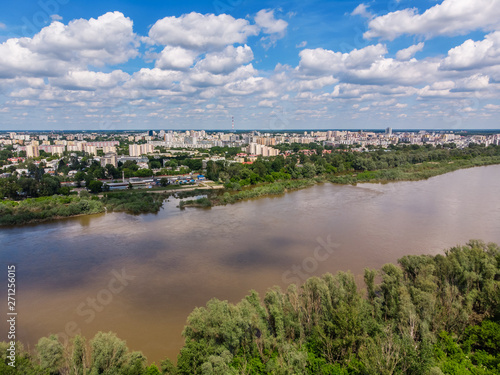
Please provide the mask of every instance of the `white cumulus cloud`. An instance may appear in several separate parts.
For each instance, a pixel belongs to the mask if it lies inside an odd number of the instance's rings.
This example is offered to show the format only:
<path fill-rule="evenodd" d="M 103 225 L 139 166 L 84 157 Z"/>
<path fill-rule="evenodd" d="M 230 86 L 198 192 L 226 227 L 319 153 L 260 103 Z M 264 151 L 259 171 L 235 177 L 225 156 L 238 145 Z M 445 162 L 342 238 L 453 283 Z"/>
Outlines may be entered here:
<path fill-rule="evenodd" d="M 287 28 L 288 24 L 287 22 L 281 19 L 276 19 L 274 16 L 274 10 L 268 10 L 262 9 L 264 10 L 259 11 L 255 17 L 256 24 L 262 28 L 264 33 L 269 34 L 277 34 L 283 36 Z"/>
<path fill-rule="evenodd" d="M 125 81 L 129 78 L 128 74 L 120 70 L 116 70 L 110 73 L 86 71 L 70 71 L 63 77 L 59 77 L 51 79 L 51 83 L 55 86 L 68 90 L 84 90 L 93 91 L 97 89 L 107 89 L 112 88 Z"/>
<path fill-rule="evenodd" d="M 469 77 L 464 78 L 457 81 L 456 86 L 452 91 L 465 92 L 471 91 L 475 91 L 485 89 L 488 87 L 490 78 L 486 75 L 478 73 L 473 75 Z"/>
<path fill-rule="evenodd" d="M 500 105 L 488 104 L 484 106 L 485 109 L 492 110 L 500 110 Z"/>
<path fill-rule="evenodd" d="M 368 11 L 368 7 L 366 4 L 362 3 L 358 5 L 351 14 L 352 16 L 357 15 L 358 15 L 365 18 L 371 18 L 374 16 Z"/>
<path fill-rule="evenodd" d="M 162 90 L 173 89 L 176 82 L 182 79 L 183 73 L 179 71 L 165 70 L 155 68 L 153 69 L 143 68 L 134 73 L 131 79 L 124 86 L 125 88 L 153 90 Z"/>
<path fill-rule="evenodd" d="M 473 30 L 479 29 L 492 30 L 500 25 L 500 0 L 445 0 L 440 4 L 438 4 L 428 9 L 424 13 L 419 14 L 416 8 L 409 8 L 389 13 L 375 18 L 370 21 L 368 26 L 369 30 L 363 34 L 366 39 L 377 38 L 392 40 L 404 34 L 413 35 L 422 35 L 429 38 L 441 35 L 462 35 Z"/>
<path fill-rule="evenodd" d="M 254 56 L 252 50 L 248 45 L 235 47 L 231 46 L 226 47 L 223 51 L 210 53 L 206 55 L 204 59 L 200 61 L 196 64 L 196 68 L 207 71 L 214 74 L 226 74 L 234 71 L 237 67 L 252 61 Z"/>
<path fill-rule="evenodd" d="M 378 44 L 368 46 L 361 49 L 355 49 L 348 53 L 335 52 L 321 48 L 303 50 L 299 53 L 300 59 L 300 68 L 307 73 L 315 74 L 344 72 L 350 69 L 368 69 L 377 61 L 383 59 L 383 55 L 387 53 L 386 45 Z"/>
<path fill-rule="evenodd" d="M 12 38 L 0 45 L 0 78 L 10 78 L 26 76 L 56 76 L 68 69 L 69 65 L 67 62 L 58 60 L 46 55 L 33 52 L 21 44 L 20 39 Z"/>
<path fill-rule="evenodd" d="M 259 108 L 260 107 L 264 107 L 271 108 L 274 106 L 274 101 L 267 100 L 263 100 L 258 103 Z"/>
<path fill-rule="evenodd" d="M 138 55 L 137 49 L 138 45 L 133 32 L 133 21 L 118 12 L 109 12 L 96 19 L 92 18 L 88 20 L 80 19 L 72 21 L 67 25 L 57 21 L 44 28 L 32 38 L 21 38 L 18 43 L 32 52 L 67 61 L 73 60 L 78 62 L 100 66 L 107 64 L 116 64 L 123 63 Z"/>
<path fill-rule="evenodd" d="M 168 46 L 164 48 L 155 64 L 155 67 L 162 69 L 184 70 L 190 68 L 193 64 L 195 59 L 198 55 L 198 53 L 194 51 L 185 49 L 181 47 Z"/>
<path fill-rule="evenodd" d="M 203 14 L 193 12 L 179 17 L 166 17 L 156 22 L 149 31 L 149 40 L 157 44 L 164 45 L 180 46 L 186 49 L 205 50 L 221 49 L 228 45 L 237 44 L 244 44 L 249 36 L 257 35 L 259 31 L 257 26 L 250 24 L 247 20 L 241 19 L 236 19 L 229 15 L 225 14 L 218 15 L 210 14 L 203 15 Z"/>
<path fill-rule="evenodd" d="M 488 66 L 500 64 L 500 30 L 487 35 L 482 41 L 474 41 L 470 39 L 466 41 L 462 44 L 450 50 L 441 65 L 441 69 L 450 70 L 464 70 L 478 68 L 482 68 Z"/>
<path fill-rule="evenodd" d="M 406 61 L 411 59 L 417 52 L 422 51 L 424 47 L 424 44 L 425 43 L 421 42 L 417 44 L 401 50 L 396 53 L 396 58 L 401 61 Z"/>
<path fill-rule="evenodd" d="M 263 33 L 268 35 L 261 38 L 262 46 L 267 49 L 275 45 L 278 40 L 284 37 L 288 24 L 287 22 L 281 19 L 276 19 L 274 16 L 274 10 L 264 10 L 259 11 L 255 17 L 255 21 L 258 26 L 262 28 Z"/>

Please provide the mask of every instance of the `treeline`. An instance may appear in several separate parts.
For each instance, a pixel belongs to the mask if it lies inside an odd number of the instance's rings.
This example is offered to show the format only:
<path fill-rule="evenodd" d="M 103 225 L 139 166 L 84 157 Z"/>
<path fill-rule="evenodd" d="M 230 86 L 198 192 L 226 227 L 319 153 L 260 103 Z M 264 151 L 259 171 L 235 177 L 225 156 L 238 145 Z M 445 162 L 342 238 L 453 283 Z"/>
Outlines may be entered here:
<path fill-rule="evenodd" d="M 43 168 L 38 168 L 33 164 L 29 165 L 30 176 L 13 176 L 6 178 L 0 178 L 0 199 L 5 198 L 15 200 L 31 197 L 32 198 L 46 196 L 50 196 L 55 194 L 68 195 L 70 194 L 71 188 L 65 186 L 61 186 L 61 179 L 58 177 L 49 175 L 44 173 Z"/>
<path fill-rule="evenodd" d="M 55 196 L 35 198 L 30 198 L 20 201 L 0 201 L 0 225 L 18 225 L 49 220 L 58 218 L 99 213 L 104 211 L 104 204 L 96 197 L 91 198 L 88 193 L 81 196 Z"/>
<path fill-rule="evenodd" d="M 300 152 L 284 157 L 278 156 L 270 160 L 260 158 L 251 165 L 245 165 L 237 163 L 228 163 L 224 161 L 208 161 L 206 175 L 209 180 L 222 181 L 228 190 L 241 190 L 244 186 L 291 179 L 308 179 L 325 176 L 330 177 L 341 177 L 333 182 L 346 183 L 378 179 L 383 180 L 418 179 L 423 177 L 415 173 L 424 169 L 428 170 L 442 168 L 438 174 L 461 167 L 500 163 L 500 146 L 492 145 L 485 147 L 472 144 L 468 147 L 463 149 L 426 146 L 392 146 L 389 150 L 379 149 L 366 152 L 354 152 L 339 150 L 324 149 L 321 145 L 310 144 L 309 152 Z M 344 175 L 360 174 L 367 172 L 358 179 L 341 179 Z M 449 167 L 443 168 L 444 163 L 450 163 Z M 280 145 L 286 149 L 291 145 Z"/>
<path fill-rule="evenodd" d="M 247 189 L 232 193 L 228 192 L 227 191 L 220 195 L 211 195 L 210 198 L 212 205 L 223 205 L 235 203 L 239 201 L 263 196 L 276 195 L 281 195 L 288 191 L 300 189 L 312 186 L 321 180 L 317 179 L 301 179 L 299 180 L 289 180 L 277 181 L 271 184 L 265 184 L 261 186 L 257 186 L 251 189 Z"/>
<path fill-rule="evenodd" d="M 100 332 L 88 343 L 82 336 L 76 336 L 68 347 L 64 347 L 55 335 L 42 338 L 38 341 L 34 356 L 25 350 L 21 344 L 17 343 L 16 348 L 16 354 L 15 367 L 9 366 L 11 360 L 7 358 L 11 345 L 5 342 L 0 343 L 0 374 L 5 375 L 96 375 L 100 374 L 113 375 L 158 375 L 162 374 L 154 363 L 147 367 L 147 358 L 140 352 L 129 350 L 124 341 L 111 332 L 106 333 Z M 164 367 L 169 365 L 168 360 Z"/>
<path fill-rule="evenodd" d="M 200 190 L 201 194 L 205 194 L 208 196 L 192 200 L 181 201 L 179 205 L 180 208 L 189 207 L 200 207 L 204 208 L 221 205 L 232 204 L 237 202 L 243 200 L 265 196 L 280 195 L 284 194 L 285 192 L 304 188 L 312 186 L 321 181 L 318 179 L 303 179 L 299 180 L 293 180 L 277 181 L 271 184 L 267 184 L 234 192 L 222 191 L 220 195 L 210 191 L 206 191 Z"/>
<path fill-rule="evenodd" d="M 214 299 L 203 308 L 197 308 L 191 313 L 183 333 L 187 341 L 178 358 L 177 374 L 430 374 L 500 374 L 500 248 L 496 245 L 472 241 L 465 246 L 452 248 L 443 255 L 405 256 L 399 260 L 399 266 L 388 264 L 378 271 L 366 269 L 364 276 L 366 292 L 358 291 L 354 276 L 344 272 L 309 278 L 300 288 L 293 284 L 284 292 L 277 288 L 268 291 L 262 301 L 256 293 L 252 293 L 236 305 Z"/>
<path fill-rule="evenodd" d="M 159 211 L 163 204 L 163 201 L 170 195 L 167 193 L 150 193 L 142 191 L 118 191 L 116 192 L 111 192 L 104 194 L 102 201 L 108 210 L 108 211 L 125 212 L 133 214 L 148 213 L 155 213 Z"/>
<path fill-rule="evenodd" d="M 500 164 L 500 156 L 492 155 L 494 156 L 479 156 L 469 159 L 462 159 L 450 161 L 429 162 L 414 164 L 409 164 L 394 168 L 371 171 L 367 171 L 352 173 L 346 173 L 330 176 L 328 177 L 328 181 L 340 184 L 353 184 L 367 182 L 412 181 L 421 180 L 442 174 L 448 173 L 460 169 L 478 166 L 483 166 L 495 164 Z"/>
<path fill-rule="evenodd" d="M 0 201 L 0 226 L 5 225 L 19 225 L 38 222 L 74 216 L 100 213 L 105 211 L 126 212 L 131 214 L 152 213 L 158 212 L 162 206 L 164 200 L 170 195 L 166 193 L 150 193 L 142 191 L 134 191 L 128 190 L 124 191 L 105 193 L 102 198 L 96 196 L 92 196 L 86 191 L 81 191 L 79 196 L 75 195 L 63 196 L 57 195 L 45 197 L 31 198 L 19 201 Z"/>
<path fill-rule="evenodd" d="M 204 307 L 195 309 L 189 316 L 183 334 L 186 340 L 175 367 L 170 360 L 163 361 L 159 368 L 154 365 L 147 367 L 143 354 L 128 351 L 124 342 L 109 333 L 98 333 L 88 346 L 79 335 L 67 349 L 53 337 L 40 339 L 34 355 L 21 351 L 16 369 L 8 368 L 6 355 L 7 343 L 2 346 L 0 369 L 1 374 L 69 374 L 74 375 L 93 374 L 204 374 L 208 375 L 223 374 L 374 374 L 500 374 L 500 247 L 471 240 L 467 245 L 452 248 L 443 255 L 405 256 L 398 261 L 399 265 L 387 264 L 380 270 L 366 269 L 364 275 L 365 289 L 359 292 L 353 274 L 342 272 L 309 278 L 302 286 L 290 285 L 285 292 L 276 287 L 268 291 L 262 300 L 255 291 L 236 304 L 213 299 Z"/>

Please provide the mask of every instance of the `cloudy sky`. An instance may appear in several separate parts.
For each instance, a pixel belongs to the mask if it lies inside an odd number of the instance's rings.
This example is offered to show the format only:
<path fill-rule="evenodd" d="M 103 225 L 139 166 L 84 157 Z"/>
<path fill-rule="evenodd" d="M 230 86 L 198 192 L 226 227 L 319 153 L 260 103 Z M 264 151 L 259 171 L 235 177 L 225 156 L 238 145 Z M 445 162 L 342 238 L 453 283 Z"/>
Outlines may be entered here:
<path fill-rule="evenodd" d="M 0 6 L 0 130 L 63 129 L 230 129 L 232 116 L 237 129 L 313 129 L 404 128 L 475 129 L 500 128 L 500 0 L 373 0 L 365 2 L 345 0 L 323 1 L 207 0 L 160 1 L 24 0 L 20 2 L 2 2 Z"/>

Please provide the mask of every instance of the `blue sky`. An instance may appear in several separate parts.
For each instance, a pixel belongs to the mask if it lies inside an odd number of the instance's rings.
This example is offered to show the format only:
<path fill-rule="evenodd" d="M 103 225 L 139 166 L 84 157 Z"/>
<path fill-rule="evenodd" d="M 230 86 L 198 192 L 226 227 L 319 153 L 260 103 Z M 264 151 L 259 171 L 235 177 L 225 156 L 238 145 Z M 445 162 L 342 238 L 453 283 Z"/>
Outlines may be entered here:
<path fill-rule="evenodd" d="M 443 129 L 478 128 L 500 128 L 497 120 L 500 113 L 500 0 L 346 1 L 252 1 L 248 0 L 180 1 L 133 1 L 28 0 L 21 2 L 3 2 L 0 6 L 0 130 L 69 129 L 230 129 L 232 115 L 237 128 L 279 130 L 317 128 L 434 128 Z"/>

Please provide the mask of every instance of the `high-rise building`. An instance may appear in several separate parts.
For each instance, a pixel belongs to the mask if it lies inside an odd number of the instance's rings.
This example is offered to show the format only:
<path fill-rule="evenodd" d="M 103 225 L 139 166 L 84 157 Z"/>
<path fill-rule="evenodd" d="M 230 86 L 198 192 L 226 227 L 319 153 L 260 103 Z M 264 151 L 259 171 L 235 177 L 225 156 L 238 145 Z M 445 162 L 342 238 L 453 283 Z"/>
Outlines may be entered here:
<path fill-rule="evenodd" d="M 84 151 L 89 154 L 92 155 L 97 155 L 97 148 L 98 147 L 86 144 L 85 143 L 83 152 Z"/>
<path fill-rule="evenodd" d="M 141 156 L 142 155 L 146 155 L 154 152 L 154 147 L 153 145 L 148 143 L 149 144 L 143 144 L 141 145 L 137 144 L 133 144 L 129 145 L 129 155 L 135 157 Z"/>
<path fill-rule="evenodd" d="M 113 165 L 116 169 L 118 165 L 117 162 L 117 154 L 115 153 L 106 153 L 101 159 L 101 166 L 104 167 L 109 164 Z"/>
<path fill-rule="evenodd" d="M 130 145 L 129 146 L 129 155 L 135 157 L 140 156 L 141 154 L 141 149 L 140 145 L 136 144 L 132 144 Z"/>
<path fill-rule="evenodd" d="M 110 153 L 116 153 L 116 147 L 114 146 L 103 146 L 103 151 L 105 154 Z"/>
<path fill-rule="evenodd" d="M 389 136 L 393 135 L 392 134 L 392 129 L 393 128 L 390 127 L 386 128 L 385 134 Z"/>
<path fill-rule="evenodd" d="M 148 143 L 146 144 L 139 145 L 141 146 L 141 154 L 145 154 L 146 155 L 154 152 L 154 146 L 152 144 Z"/>
<path fill-rule="evenodd" d="M 52 146 L 51 147 L 51 153 L 54 155 L 63 155 L 64 151 L 65 151 L 66 147 L 65 145 L 54 145 Z"/>
<path fill-rule="evenodd" d="M 39 157 L 39 149 L 38 145 L 34 144 L 32 144 L 26 146 L 26 155 L 28 158 L 32 158 Z"/>
<path fill-rule="evenodd" d="M 262 145 L 255 143 L 250 143 L 248 147 L 247 145 L 246 152 L 249 154 L 254 155 L 271 156 L 275 156 L 279 155 L 279 150 L 274 148 L 263 145 Z"/>

